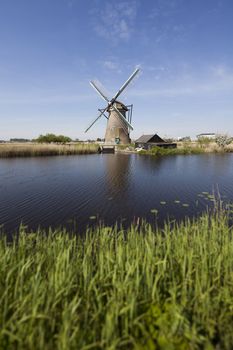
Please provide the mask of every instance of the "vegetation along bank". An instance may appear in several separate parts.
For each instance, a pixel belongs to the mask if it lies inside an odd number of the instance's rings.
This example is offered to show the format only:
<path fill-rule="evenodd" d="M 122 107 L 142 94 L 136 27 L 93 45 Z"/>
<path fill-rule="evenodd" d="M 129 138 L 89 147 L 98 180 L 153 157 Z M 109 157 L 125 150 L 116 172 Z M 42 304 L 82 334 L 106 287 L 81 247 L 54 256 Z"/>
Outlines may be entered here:
<path fill-rule="evenodd" d="M 83 143 L 75 144 L 41 144 L 26 143 L 22 144 L 0 144 L 0 158 L 21 157 L 49 156 L 62 155 L 90 154 L 98 153 L 99 148 L 99 144 L 87 144 Z"/>
<path fill-rule="evenodd" d="M 3 235 L 0 240 L 0 349 L 150 349 L 233 349 L 233 230 L 229 223 L 229 212 L 217 211 L 211 214 L 207 213 L 192 221 L 188 220 L 172 226 L 168 224 L 162 229 L 153 229 L 148 223 L 138 226 L 133 226 L 126 232 L 113 227 L 98 227 L 91 231 L 87 231 L 85 237 L 74 236 L 64 231 L 50 232 L 47 236 L 41 232 L 29 233 L 22 227 L 18 236 L 9 244 Z"/>
<path fill-rule="evenodd" d="M 175 155 L 189 155 L 194 154 L 215 153 L 224 153 L 233 152 L 233 143 L 224 146 L 220 145 L 215 142 L 209 142 L 205 143 L 199 142 L 177 142 L 177 148 L 165 148 L 157 146 L 155 146 L 148 150 L 143 150 L 143 149 L 138 152 L 141 154 L 145 154 L 158 156 Z"/>

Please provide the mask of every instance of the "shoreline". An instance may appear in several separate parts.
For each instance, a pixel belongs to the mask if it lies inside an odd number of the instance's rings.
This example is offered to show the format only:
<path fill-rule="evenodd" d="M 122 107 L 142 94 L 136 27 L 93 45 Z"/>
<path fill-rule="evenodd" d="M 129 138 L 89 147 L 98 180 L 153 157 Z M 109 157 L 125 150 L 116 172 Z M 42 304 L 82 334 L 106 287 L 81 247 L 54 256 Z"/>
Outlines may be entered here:
<path fill-rule="evenodd" d="M 94 154 L 98 154 L 101 146 L 97 143 L 85 144 L 87 143 L 73 144 L 49 144 L 27 143 L 18 143 L 14 144 L 10 143 L 0 144 L 0 159 L 9 158 L 31 157 L 48 156 L 67 156 L 71 155 Z M 177 148 L 165 148 L 156 146 L 148 150 L 142 150 L 138 152 L 134 149 L 134 145 L 120 145 L 116 146 L 115 153 L 149 155 L 160 157 L 164 156 L 181 155 L 218 154 L 233 153 L 233 144 L 223 147 L 218 146 L 216 143 L 209 143 L 205 145 L 201 145 L 197 142 L 191 142 L 187 143 L 181 142 L 177 142 Z"/>
<path fill-rule="evenodd" d="M 193 142 L 177 142 L 177 148 L 165 148 L 157 146 L 153 147 L 149 150 L 145 150 L 137 151 L 130 149 L 130 146 L 121 146 L 117 151 L 117 153 L 127 153 L 145 155 L 149 155 L 161 157 L 171 155 L 169 156 L 176 155 L 187 155 L 210 154 L 218 154 L 233 153 L 233 143 L 224 147 L 218 146 L 215 142 L 211 142 L 203 145 L 195 141 Z"/>

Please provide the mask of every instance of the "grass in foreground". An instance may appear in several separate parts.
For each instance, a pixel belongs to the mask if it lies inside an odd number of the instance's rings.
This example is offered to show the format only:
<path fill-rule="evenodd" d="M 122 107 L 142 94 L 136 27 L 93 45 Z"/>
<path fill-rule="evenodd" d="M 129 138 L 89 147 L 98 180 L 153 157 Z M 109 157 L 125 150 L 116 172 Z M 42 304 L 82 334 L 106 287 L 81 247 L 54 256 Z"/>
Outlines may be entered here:
<path fill-rule="evenodd" d="M 0 243 L 0 349 L 154 349 L 233 349 L 233 231 L 224 212 L 210 215 L 206 214 L 192 222 L 188 220 L 172 228 L 168 225 L 162 230 L 154 231 L 149 224 L 131 227 L 127 233 L 113 228 L 100 227 L 86 233 L 85 237 L 71 237 L 65 232 L 50 232 L 47 236 L 40 232 L 28 234 L 22 229 L 18 237 L 10 245 L 3 236 Z"/>
<path fill-rule="evenodd" d="M 84 154 L 88 154 L 97 153 L 99 148 L 99 144 L 82 144 L 72 145 L 38 144 L 4 144 L 0 146 L 0 158 L 24 157 L 46 156 L 69 155 Z"/>

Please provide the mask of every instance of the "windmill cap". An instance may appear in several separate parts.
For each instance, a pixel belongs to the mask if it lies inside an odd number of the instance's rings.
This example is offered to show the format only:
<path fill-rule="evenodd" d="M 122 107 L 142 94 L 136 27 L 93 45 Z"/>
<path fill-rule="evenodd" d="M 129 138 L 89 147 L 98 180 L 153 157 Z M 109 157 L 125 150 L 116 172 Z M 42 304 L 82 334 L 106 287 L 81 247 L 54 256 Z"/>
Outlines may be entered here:
<path fill-rule="evenodd" d="M 125 105 L 125 104 L 117 100 L 113 103 L 121 106 L 119 107 L 120 106 L 115 106 L 118 108 L 125 109 L 123 110 L 128 111 L 128 109 Z M 111 105 L 108 109 L 108 111 L 110 107 L 111 109 Z"/>

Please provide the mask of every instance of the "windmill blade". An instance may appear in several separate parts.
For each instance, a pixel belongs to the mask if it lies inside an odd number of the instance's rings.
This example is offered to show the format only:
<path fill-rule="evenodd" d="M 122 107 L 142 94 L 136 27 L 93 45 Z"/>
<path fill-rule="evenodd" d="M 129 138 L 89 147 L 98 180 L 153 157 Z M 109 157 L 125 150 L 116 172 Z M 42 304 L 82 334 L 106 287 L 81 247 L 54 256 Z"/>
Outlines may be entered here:
<path fill-rule="evenodd" d="M 110 102 L 109 100 L 99 88 L 93 81 L 90 81 L 90 85 L 95 89 L 93 90 L 97 90 L 96 91 L 106 102 L 110 103 Z"/>
<path fill-rule="evenodd" d="M 99 115 L 90 125 L 85 131 L 85 134 L 97 121 L 98 120 L 100 119 L 103 114 L 104 116 L 104 114 L 108 108 L 108 106 L 104 109 L 103 109 Z"/>
<path fill-rule="evenodd" d="M 110 106 L 116 111 L 123 122 L 125 122 L 128 127 L 132 130 L 133 130 L 133 127 L 132 126 L 127 120 L 124 116 L 117 108 L 114 104 L 114 103 L 119 96 L 129 84 L 138 73 L 139 72 L 139 68 L 137 68 L 122 86 L 116 94 L 110 101 L 95 83 L 94 81 L 90 81 L 90 84 L 103 99 L 108 103 L 107 107 L 103 110 L 102 110 L 100 114 L 90 125 L 85 131 L 86 133 L 95 123 L 106 111 Z"/>
<path fill-rule="evenodd" d="M 120 112 L 117 108 L 113 103 L 112 107 L 118 114 L 120 117 L 127 125 L 132 131 L 133 129 L 132 125 L 128 122 L 121 112 Z"/>
<path fill-rule="evenodd" d="M 138 68 L 137 68 L 128 79 L 122 86 L 117 93 L 113 98 L 111 101 L 111 103 L 115 103 L 114 102 L 119 96 L 123 91 L 129 84 L 137 74 L 138 73 L 140 69 Z"/>
<path fill-rule="evenodd" d="M 109 118 L 105 113 L 103 109 L 98 109 L 99 112 L 103 112 L 104 117 L 108 120 Z"/>

